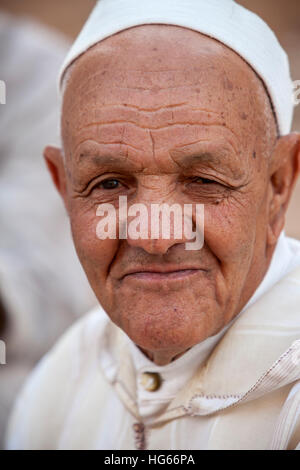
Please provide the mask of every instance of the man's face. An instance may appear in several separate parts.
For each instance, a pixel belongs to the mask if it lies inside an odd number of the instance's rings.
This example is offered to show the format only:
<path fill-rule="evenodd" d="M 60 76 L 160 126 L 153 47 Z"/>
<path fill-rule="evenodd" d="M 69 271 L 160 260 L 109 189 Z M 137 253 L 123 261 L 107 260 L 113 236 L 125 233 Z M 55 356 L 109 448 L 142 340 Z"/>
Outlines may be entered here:
<path fill-rule="evenodd" d="M 269 153 L 276 139 L 276 128 L 263 85 L 249 66 L 236 54 L 218 42 L 196 32 L 172 26 L 149 25 L 130 29 L 105 40 L 91 49 L 76 61 L 64 96 L 62 125 L 66 164 L 66 199 L 76 250 L 93 290 L 112 321 L 122 328 L 135 343 L 147 351 L 173 357 L 217 332 L 240 311 L 261 281 L 270 261 L 271 254 L 267 248 L 268 208 L 270 189 L 268 178 Z M 185 240 L 163 239 L 152 240 L 112 239 L 100 240 L 96 235 L 98 204 L 112 203 L 118 212 L 119 196 L 127 196 L 128 204 L 143 203 L 148 207 L 152 204 L 205 204 L 205 241 L 202 249 L 190 252 L 185 249 Z"/>

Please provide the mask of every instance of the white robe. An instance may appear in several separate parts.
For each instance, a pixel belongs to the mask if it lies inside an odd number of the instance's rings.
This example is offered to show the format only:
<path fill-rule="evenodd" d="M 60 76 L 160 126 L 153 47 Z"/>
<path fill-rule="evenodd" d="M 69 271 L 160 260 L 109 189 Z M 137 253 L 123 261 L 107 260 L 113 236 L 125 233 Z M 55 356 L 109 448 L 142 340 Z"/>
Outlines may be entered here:
<path fill-rule="evenodd" d="M 201 343 L 167 366 L 156 366 L 143 355 L 122 330 L 115 326 L 100 307 L 91 312 L 74 324 L 58 343 L 41 361 L 27 383 L 16 404 L 7 435 L 7 449 L 132 449 L 136 448 L 159 449 L 289 449 L 300 447 L 300 243 L 286 238 L 282 234 L 268 272 L 248 304 L 238 316 L 217 335 Z M 140 379 L 144 371 L 160 372 L 163 385 L 155 392 L 145 391 Z"/>

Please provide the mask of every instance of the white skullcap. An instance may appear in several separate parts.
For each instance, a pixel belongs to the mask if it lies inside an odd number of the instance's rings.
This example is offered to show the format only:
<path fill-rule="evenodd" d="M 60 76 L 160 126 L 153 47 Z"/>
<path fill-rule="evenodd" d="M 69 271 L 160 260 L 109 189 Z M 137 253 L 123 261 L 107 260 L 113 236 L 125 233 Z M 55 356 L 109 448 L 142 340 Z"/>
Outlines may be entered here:
<path fill-rule="evenodd" d="M 70 50 L 62 66 L 59 76 L 59 83 L 61 88 L 65 71 L 74 60 L 92 46 L 104 39 L 123 30 L 136 26 L 146 24 L 163 24 L 176 25 L 197 31 L 218 40 L 239 54 L 253 68 L 263 81 L 271 99 L 277 120 L 279 134 L 284 135 L 290 133 L 293 115 L 293 86 L 290 74 L 288 58 L 273 32 L 263 20 L 253 13 L 231 0 L 99 0 L 79 35 Z"/>

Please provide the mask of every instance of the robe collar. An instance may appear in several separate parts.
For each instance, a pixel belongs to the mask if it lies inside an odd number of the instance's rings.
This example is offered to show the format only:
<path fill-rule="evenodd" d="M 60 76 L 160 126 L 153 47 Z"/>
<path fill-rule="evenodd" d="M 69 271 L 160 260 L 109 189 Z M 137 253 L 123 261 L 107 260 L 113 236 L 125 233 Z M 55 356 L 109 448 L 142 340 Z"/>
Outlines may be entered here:
<path fill-rule="evenodd" d="M 226 332 L 205 362 L 200 365 L 196 372 L 162 413 L 152 419 L 150 424 L 154 425 L 186 415 L 207 415 L 257 398 L 300 379 L 300 269 L 299 267 L 274 285 L 253 303 L 249 302 L 243 312 Z M 110 346 L 110 372 L 107 376 L 115 388 L 124 404 L 137 419 L 141 419 L 138 411 L 136 391 L 136 373 L 126 334 L 110 322 L 109 342 Z"/>

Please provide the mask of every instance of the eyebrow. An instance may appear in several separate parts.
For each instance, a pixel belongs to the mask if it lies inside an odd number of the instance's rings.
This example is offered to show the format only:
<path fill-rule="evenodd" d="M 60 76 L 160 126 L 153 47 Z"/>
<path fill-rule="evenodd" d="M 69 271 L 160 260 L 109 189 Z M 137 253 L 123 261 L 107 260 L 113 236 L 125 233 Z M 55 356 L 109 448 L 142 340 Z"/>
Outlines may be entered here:
<path fill-rule="evenodd" d="M 139 165 L 128 159 L 127 156 L 118 154 L 119 150 L 115 155 L 100 154 L 99 152 L 95 152 L 87 151 L 89 152 L 81 151 L 78 160 L 79 164 L 82 160 L 87 158 L 91 160 L 96 166 L 104 168 L 109 168 L 113 167 L 125 171 L 131 171 L 139 169 Z"/>
<path fill-rule="evenodd" d="M 211 162 L 217 164 L 228 163 L 228 156 L 230 152 L 229 149 L 217 146 L 219 147 L 212 149 L 207 148 L 212 146 L 208 144 L 208 141 L 202 141 L 195 144 L 190 144 L 186 146 L 170 150 L 169 152 L 173 160 L 181 166 L 184 167 L 191 166 L 200 163 Z"/>
<path fill-rule="evenodd" d="M 235 179 L 240 179 L 243 175 L 243 170 L 238 162 L 237 155 L 233 147 L 229 146 L 225 146 L 220 144 L 212 146 L 212 141 L 200 141 L 181 147 L 170 150 L 170 154 L 174 162 L 178 164 L 181 168 L 186 169 L 195 167 L 204 163 L 210 163 L 221 169 L 231 170 L 230 171 Z"/>
<path fill-rule="evenodd" d="M 218 164 L 222 163 L 220 157 L 216 155 L 211 152 L 200 152 L 194 155 L 177 155 L 172 152 L 172 155 L 175 162 L 181 166 L 181 167 L 186 168 L 193 166 L 194 166 L 199 163 L 212 162 Z"/>

